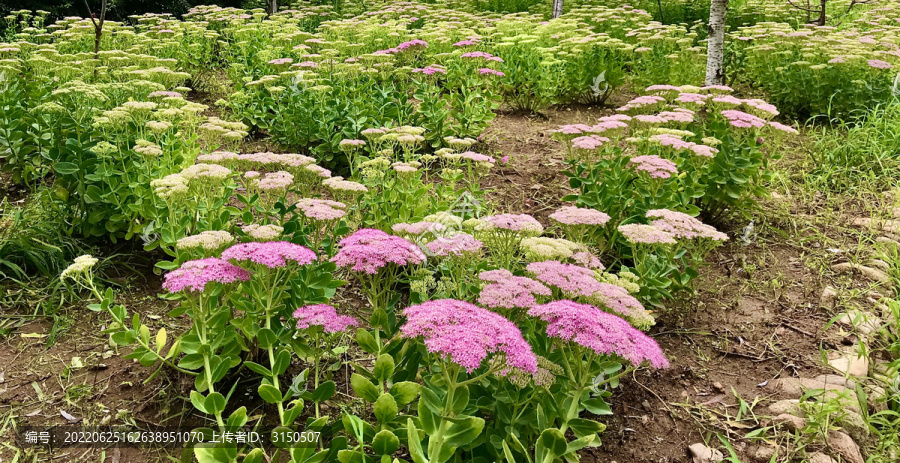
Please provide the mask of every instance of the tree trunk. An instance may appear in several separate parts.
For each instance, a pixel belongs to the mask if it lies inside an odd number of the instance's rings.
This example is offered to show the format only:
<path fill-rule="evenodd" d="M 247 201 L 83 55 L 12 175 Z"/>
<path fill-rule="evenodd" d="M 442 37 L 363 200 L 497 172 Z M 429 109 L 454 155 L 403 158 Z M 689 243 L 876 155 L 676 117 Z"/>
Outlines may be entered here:
<path fill-rule="evenodd" d="M 705 81 L 706 85 L 722 85 L 724 81 L 724 39 L 728 4 L 728 0 L 712 0 L 710 8 L 709 31 L 708 35 L 707 68 Z"/>
<path fill-rule="evenodd" d="M 562 15 L 563 9 L 563 0 L 553 0 L 552 14 L 552 18 L 557 18 Z"/>
<path fill-rule="evenodd" d="M 826 8 L 827 0 L 821 0 L 821 6 L 820 15 L 817 21 L 817 25 L 821 26 L 825 26 L 826 24 Z"/>
<path fill-rule="evenodd" d="M 277 13 L 277 0 L 268 0 L 268 14 L 271 15 Z"/>

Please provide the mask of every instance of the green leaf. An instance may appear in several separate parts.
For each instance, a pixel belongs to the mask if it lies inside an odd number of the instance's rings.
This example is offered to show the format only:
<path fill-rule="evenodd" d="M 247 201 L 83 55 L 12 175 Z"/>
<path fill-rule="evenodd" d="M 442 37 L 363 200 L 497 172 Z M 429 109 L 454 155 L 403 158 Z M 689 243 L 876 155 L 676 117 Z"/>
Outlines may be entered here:
<path fill-rule="evenodd" d="M 163 326 L 157 333 L 156 338 L 155 336 L 156 350 L 157 352 L 161 352 L 162 348 L 166 345 L 167 339 L 167 335 L 166 330 Z"/>
<path fill-rule="evenodd" d="M 577 437 L 582 437 L 592 435 L 596 435 L 602 432 L 606 429 L 606 425 L 596 421 L 579 418 L 572 418 L 567 423 L 570 428 Z"/>
<path fill-rule="evenodd" d="M 441 409 L 434 406 L 433 403 L 436 402 L 440 407 L 440 400 L 435 393 L 426 387 L 420 388 L 421 398 L 418 403 L 418 410 L 419 418 L 424 430 L 428 435 L 432 435 L 437 431 L 441 418 Z"/>
<path fill-rule="evenodd" d="M 470 417 L 457 418 L 450 423 L 444 435 L 444 447 L 448 446 L 457 447 L 471 442 L 480 435 L 484 427 L 484 420 L 480 417 Z"/>
<path fill-rule="evenodd" d="M 230 428 L 238 428 L 243 426 L 247 423 L 248 419 L 245 405 L 241 407 L 234 411 L 227 419 L 226 426 Z"/>
<path fill-rule="evenodd" d="M 242 463 L 260 463 L 263 461 L 264 453 L 261 448 L 255 448 L 249 452 L 243 460 Z"/>
<path fill-rule="evenodd" d="M 550 428 L 543 431 L 537 441 L 535 447 L 535 463 L 549 463 L 563 455 L 567 449 L 567 443 L 563 435 L 558 429 Z"/>
<path fill-rule="evenodd" d="M 266 367 L 251 361 L 245 361 L 244 364 L 247 368 L 256 373 L 266 378 L 271 378 L 273 375 L 272 371 L 267 368 Z"/>
<path fill-rule="evenodd" d="M 193 389 L 190 394 L 190 399 L 193 406 L 197 409 L 203 413 L 208 413 L 206 407 L 205 402 L 206 398 L 199 392 Z"/>
<path fill-rule="evenodd" d="M 365 463 L 366 460 L 363 454 L 357 451 L 351 450 L 340 450 L 338 453 L 338 461 L 341 463 Z"/>
<path fill-rule="evenodd" d="M 394 433 L 389 430 L 382 430 L 375 435 L 372 442 L 372 447 L 376 455 L 391 455 L 399 449 L 400 443 L 399 438 Z"/>
<path fill-rule="evenodd" d="M 205 407 L 208 414 L 214 414 L 221 413 L 225 410 L 226 402 L 225 397 L 221 394 L 217 392 L 213 392 L 206 397 L 205 402 Z"/>
<path fill-rule="evenodd" d="M 280 375 L 284 373 L 290 365 L 291 360 L 291 356 L 290 352 L 286 349 L 282 349 L 277 353 L 275 357 L 275 361 L 273 367 L 273 374 Z"/>
<path fill-rule="evenodd" d="M 607 403 L 601 398 L 591 398 L 581 402 L 584 406 L 586 410 L 593 414 L 598 415 L 612 415 L 613 413 L 611 409 Z"/>
<path fill-rule="evenodd" d="M 275 334 L 271 329 L 267 328 L 261 328 L 257 333 L 257 338 L 259 341 L 259 345 L 261 349 L 267 349 L 274 345 L 277 341 L 277 338 Z"/>
<path fill-rule="evenodd" d="M 469 390 L 467 386 L 463 386 L 458 388 L 454 391 L 453 402 L 450 409 L 451 413 L 458 414 L 462 413 L 462 412 L 468 404 L 469 398 Z"/>
<path fill-rule="evenodd" d="M 59 162 L 54 165 L 54 169 L 58 174 L 63 175 L 72 175 L 78 172 L 80 170 L 76 164 L 68 162 Z"/>
<path fill-rule="evenodd" d="M 391 386 L 390 393 L 394 398 L 400 407 L 404 406 L 412 402 L 419 395 L 420 385 L 417 383 L 406 381 L 396 383 Z"/>
<path fill-rule="evenodd" d="M 416 428 L 412 418 L 408 418 L 407 425 L 407 443 L 411 457 L 415 463 L 430 463 L 428 459 L 425 457 L 420 438 L 417 428 Z"/>
<path fill-rule="evenodd" d="M 332 398 L 336 390 L 336 386 L 334 381 L 327 381 L 320 384 L 319 387 L 314 390 L 312 394 L 312 400 L 315 402 L 321 402 Z"/>
<path fill-rule="evenodd" d="M 282 401 L 282 396 L 281 392 L 272 385 L 268 384 L 261 384 L 258 389 L 258 393 L 262 399 L 268 403 L 277 403 Z"/>
<path fill-rule="evenodd" d="M 381 424 L 388 423 L 396 417 L 398 412 L 398 407 L 396 402 L 392 395 L 385 393 L 380 396 L 376 401 L 373 408 L 374 414 Z"/>
<path fill-rule="evenodd" d="M 375 377 L 381 381 L 387 381 L 393 373 L 395 368 L 395 364 L 391 355 L 387 354 L 382 354 L 377 359 L 373 368 L 373 373 Z"/>
<path fill-rule="evenodd" d="M 375 402 L 379 397 L 380 393 L 374 384 L 371 383 L 368 379 L 357 373 L 354 373 L 351 377 L 351 386 L 356 394 L 358 396 L 371 403 Z"/>

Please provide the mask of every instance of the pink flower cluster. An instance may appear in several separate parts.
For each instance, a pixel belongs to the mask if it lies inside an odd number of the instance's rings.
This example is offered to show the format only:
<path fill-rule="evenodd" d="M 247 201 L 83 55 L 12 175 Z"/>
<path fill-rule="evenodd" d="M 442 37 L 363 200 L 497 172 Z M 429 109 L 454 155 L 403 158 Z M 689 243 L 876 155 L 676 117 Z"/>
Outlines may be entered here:
<path fill-rule="evenodd" d="M 576 265 L 563 263 L 556 261 L 544 261 L 531 263 L 527 265 L 526 270 L 530 273 L 534 275 L 536 279 L 547 285 L 555 287 L 567 294 L 587 297 L 600 289 L 600 283 L 596 280 L 593 270 Z"/>
<path fill-rule="evenodd" d="M 647 172 L 651 178 L 658 178 L 665 179 L 669 178 L 673 175 L 677 175 L 677 168 L 675 163 L 671 161 L 655 155 L 643 155 L 631 158 L 630 163 L 634 166 L 636 170 Z"/>
<path fill-rule="evenodd" d="M 346 210 L 347 206 L 343 203 L 337 201 L 309 198 L 303 198 L 297 204 L 297 206 L 307 218 L 319 221 L 327 221 L 340 219 L 346 215 Z"/>
<path fill-rule="evenodd" d="M 461 55 L 462 58 L 481 58 L 490 61 L 498 62 L 502 63 L 504 60 L 499 57 L 495 56 L 489 53 L 481 51 L 474 51 L 472 52 L 468 52 Z"/>
<path fill-rule="evenodd" d="M 426 41 L 419 39 L 415 39 L 410 41 L 404 42 L 398 45 L 396 49 L 400 51 L 404 51 L 410 49 L 423 49 L 428 47 L 428 43 Z"/>
<path fill-rule="evenodd" d="M 619 107 L 616 111 L 625 112 L 636 109 L 640 109 L 647 106 L 652 106 L 661 105 L 666 103 L 666 99 L 662 97 L 654 95 L 644 95 L 631 100 L 621 107 Z"/>
<path fill-rule="evenodd" d="M 411 235 L 413 236 L 417 236 L 427 232 L 435 233 L 439 233 L 446 230 L 446 226 L 440 223 L 425 221 L 413 223 L 397 223 L 392 226 L 392 230 L 394 233 Z"/>
<path fill-rule="evenodd" d="M 723 241 L 728 239 L 727 235 L 718 231 L 713 227 L 703 223 L 697 219 L 685 213 L 666 209 L 647 210 L 646 217 L 650 219 L 656 219 L 650 223 L 659 229 L 668 233 L 677 238 L 691 239 L 696 238 L 707 238 L 719 241 Z"/>
<path fill-rule="evenodd" d="M 600 283 L 601 287 L 591 297 L 596 299 L 609 309 L 628 317 L 639 317 L 643 315 L 645 310 L 641 303 L 635 298 L 629 294 L 627 290 L 623 287 L 607 283 Z"/>
<path fill-rule="evenodd" d="M 674 238 L 671 234 L 652 225 L 640 224 L 626 224 L 618 226 L 618 230 L 630 243 L 637 244 L 675 244 L 676 242 Z"/>
<path fill-rule="evenodd" d="M 669 363 L 656 341 L 630 325 L 626 320 L 587 304 L 581 304 L 567 300 L 561 300 L 538 306 L 529 310 L 529 315 L 539 318 L 547 323 L 546 331 L 549 336 L 576 343 L 592 350 L 599 355 L 617 355 L 638 366 L 646 360 L 655 368 L 667 368 Z"/>
<path fill-rule="evenodd" d="M 268 64 L 275 65 L 275 66 L 289 64 L 293 63 L 293 59 L 291 58 L 277 58 L 279 59 L 274 59 L 269 61 Z"/>
<path fill-rule="evenodd" d="M 891 69 L 892 65 L 885 61 L 872 59 L 874 60 L 867 60 L 867 64 L 871 67 L 877 69 Z"/>
<path fill-rule="evenodd" d="M 425 75 L 446 74 L 446 70 L 441 67 L 434 65 L 430 65 L 423 68 L 417 68 L 412 70 L 413 73 L 421 73 Z"/>
<path fill-rule="evenodd" d="M 212 257 L 203 259 L 187 261 L 181 267 L 166 274 L 162 286 L 166 290 L 173 293 L 185 290 L 198 292 L 204 291 L 210 283 L 218 283 L 225 284 L 250 280 L 250 273 L 243 269 L 222 259 Z"/>
<path fill-rule="evenodd" d="M 536 296 L 552 296 L 552 291 L 541 283 L 530 278 L 517 276 L 505 269 L 500 269 L 482 272 L 479 277 L 482 281 L 491 282 L 484 286 L 479 295 L 478 303 L 489 308 L 524 309 L 530 308 L 537 304 Z"/>
<path fill-rule="evenodd" d="M 487 224 L 487 228 L 492 229 L 501 229 L 516 232 L 520 232 L 539 233 L 543 232 L 543 226 L 532 216 L 525 214 L 500 214 L 483 218 L 483 221 Z"/>
<path fill-rule="evenodd" d="M 478 43 L 477 41 L 470 39 L 466 40 L 465 40 L 454 43 L 453 46 L 458 47 L 477 45 Z"/>
<path fill-rule="evenodd" d="M 315 326 L 322 326 L 325 333 L 336 333 L 346 331 L 352 327 L 358 326 L 358 322 L 354 317 L 338 315 L 335 308 L 329 305 L 323 304 L 317 304 L 300 307 L 293 312 L 293 317 L 297 322 L 297 329 L 305 329 Z"/>
<path fill-rule="evenodd" d="M 475 371 L 491 353 L 505 353 L 507 365 L 532 373 L 537 372 L 537 358 L 517 326 L 500 315 L 466 302 L 452 299 L 442 299 L 411 306 L 402 310 L 407 322 L 399 329 L 403 338 L 413 338 L 422 337 L 427 350 L 463 367 L 469 373 Z"/>
<path fill-rule="evenodd" d="M 285 267 L 289 261 L 302 265 L 309 264 L 317 260 L 316 254 L 308 248 L 292 243 L 284 241 L 270 241 L 268 242 L 250 242 L 233 245 L 222 252 L 221 258 L 226 260 L 243 261 L 248 261 L 271 268 L 278 268 Z"/>
<path fill-rule="evenodd" d="M 609 138 L 596 135 L 591 135 L 585 136 L 578 137 L 572 140 L 572 145 L 575 147 L 586 150 L 594 150 L 603 146 L 604 144 L 609 142 L 611 140 Z"/>
<path fill-rule="evenodd" d="M 580 251 L 572 254 L 570 258 L 578 265 L 592 269 L 597 270 L 602 270 L 606 269 L 598 257 L 589 252 L 585 251 Z"/>
<path fill-rule="evenodd" d="M 737 110 L 725 110 L 720 113 L 729 121 L 732 126 L 742 128 L 748 128 L 752 127 L 757 128 L 761 128 L 766 125 L 766 121 L 756 116 Z"/>
<path fill-rule="evenodd" d="M 392 263 L 400 266 L 423 263 L 427 258 L 418 246 L 400 237 L 389 235 L 381 230 L 369 229 L 361 229 L 341 240 L 339 244 L 340 250 L 331 260 L 341 267 L 347 267 L 354 271 L 375 274 L 382 268 Z"/>
<path fill-rule="evenodd" d="M 790 126 L 774 121 L 770 121 L 767 125 L 777 130 L 788 133 L 793 134 L 799 134 L 799 132 L 794 128 Z"/>
<path fill-rule="evenodd" d="M 459 233 L 449 237 L 440 237 L 433 241 L 426 244 L 426 246 L 431 253 L 437 256 L 460 256 L 469 253 L 474 253 L 479 251 L 483 248 L 483 243 L 475 238 L 471 235 L 464 233 Z"/>
<path fill-rule="evenodd" d="M 564 225 L 595 225 L 600 226 L 604 225 L 610 220 L 610 216 L 603 212 L 594 209 L 586 208 L 580 208 L 573 206 L 563 206 L 553 213 L 548 217 Z"/>
<path fill-rule="evenodd" d="M 459 158 L 464 159 L 475 162 L 487 162 L 492 164 L 496 162 L 494 158 L 483 154 L 471 151 L 467 151 L 459 154 Z"/>
<path fill-rule="evenodd" d="M 683 150 L 690 150 L 695 154 L 702 157 L 714 157 L 719 151 L 718 149 L 705 145 L 685 141 L 671 134 L 658 134 L 650 137 L 650 140 L 657 141 L 664 146 L 671 147 L 678 151 Z"/>

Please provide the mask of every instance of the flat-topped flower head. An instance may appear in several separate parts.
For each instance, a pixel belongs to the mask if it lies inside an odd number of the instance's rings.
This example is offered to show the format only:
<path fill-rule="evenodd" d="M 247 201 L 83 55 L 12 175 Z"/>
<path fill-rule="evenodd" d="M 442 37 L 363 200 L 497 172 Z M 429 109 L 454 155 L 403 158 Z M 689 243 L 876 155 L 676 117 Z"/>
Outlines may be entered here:
<path fill-rule="evenodd" d="M 600 288 L 588 298 L 600 305 L 602 305 L 611 310 L 625 317 L 639 316 L 645 312 L 645 310 L 641 303 L 634 297 L 629 294 L 626 288 L 616 285 L 608 283 L 600 283 Z"/>
<path fill-rule="evenodd" d="M 162 286 L 166 290 L 173 294 L 180 291 L 202 292 L 212 283 L 226 284 L 250 280 L 250 273 L 239 267 L 222 259 L 210 257 L 203 259 L 187 261 L 181 267 L 166 274 Z"/>
<path fill-rule="evenodd" d="M 800 133 L 796 129 L 790 126 L 774 121 L 770 121 L 766 124 L 772 128 L 779 131 L 795 135 Z"/>
<path fill-rule="evenodd" d="M 275 241 L 280 238 L 284 230 L 284 228 L 280 226 L 272 224 L 264 225 L 252 224 L 241 227 L 242 231 L 252 238 L 255 241 Z"/>
<path fill-rule="evenodd" d="M 251 242 L 234 245 L 222 252 L 222 259 L 237 261 L 246 261 L 272 268 L 282 268 L 292 262 L 301 265 L 313 263 L 317 258 L 314 252 L 305 247 L 285 241 L 270 241 L 268 242 Z"/>
<path fill-rule="evenodd" d="M 297 204 L 297 206 L 305 217 L 318 221 L 327 221 L 336 220 L 342 218 L 346 215 L 346 204 L 337 201 L 309 198 L 303 198 Z"/>
<path fill-rule="evenodd" d="M 729 120 L 729 122 L 732 126 L 740 128 L 761 128 L 765 126 L 767 122 L 762 118 L 737 110 L 726 110 L 721 112 L 722 116 Z"/>
<path fill-rule="evenodd" d="M 545 237 L 530 237 L 522 240 L 520 246 L 524 253 L 527 260 L 533 261 L 556 260 L 564 260 L 569 258 L 576 252 L 584 249 L 583 245 L 565 239 Z"/>
<path fill-rule="evenodd" d="M 482 218 L 485 230 L 491 230 L 498 229 L 531 234 L 539 234 L 543 232 L 543 226 L 532 216 L 525 214 L 500 214 Z"/>
<path fill-rule="evenodd" d="M 572 145 L 577 148 L 585 150 L 594 150 L 601 147 L 610 142 L 609 138 L 596 135 L 589 135 L 585 136 L 577 137 L 572 140 Z"/>
<path fill-rule="evenodd" d="M 655 155 L 643 155 L 630 158 L 630 163 L 636 170 L 640 171 L 647 172 L 651 178 L 655 178 L 666 179 L 678 173 L 676 164 L 672 161 L 660 157 Z"/>
<path fill-rule="evenodd" d="M 595 270 L 604 270 L 605 267 L 597 256 L 587 251 L 580 251 L 572 254 L 573 255 L 569 258 L 577 265 Z"/>
<path fill-rule="evenodd" d="M 421 222 L 409 223 L 397 223 L 392 226 L 392 231 L 398 234 L 412 236 L 418 236 L 427 233 L 437 234 L 446 230 L 446 226 L 440 223 L 427 221 L 419 221 Z"/>
<path fill-rule="evenodd" d="M 676 242 L 673 235 L 653 225 L 639 224 L 627 224 L 618 226 L 618 231 L 625 237 L 627 241 L 633 244 L 675 244 Z"/>
<path fill-rule="evenodd" d="M 713 227 L 703 223 L 699 220 L 685 213 L 666 209 L 647 210 L 646 217 L 652 219 L 651 224 L 657 228 L 670 234 L 676 238 L 692 239 L 695 238 L 706 238 L 718 241 L 723 241 L 728 239 L 727 235 L 718 231 Z"/>
<path fill-rule="evenodd" d="M 231 234 L 225 231 L 215 230 L 217 231 L 204 231 L 196 235 L 186 237 L 179 239 L 176 243 L 176 247 L 183 250 L 192 249 L 202 249 L 206 251 L 213 251 L 218 250 L 232 243 L 234 239 Z"/>
<path fill-rule="evenodd" d="M 610 220 L 610 216 L 603 212 L 587 208 L 581 208 L 573 206 L 563 206 L 553 213 L 549 215 L 549 218 L 564 225 L 595 225 L 600 226 L 604 225 Z"/>
<path fill-rule="evenodd" d="M 608 313 L 588 304 L 581 304 L 568 300 L 560 300 L 537 306 L 529 310 L 528 314 L 547 323 L 546 331 L 548 336 L 575 343 L 592 350 L 599 355 L 616 355 L 637 366 L 646 361 L 655 368 L 667 368 L 669 363 L 656 341 L 633 327 L 625 320 L 615 315 Z"/>
<path fill-rule="evenodd" d="M 498 314 L 463 301 L 448 299 L 442 299 L 411 306 L 402 311 L 407 321 L 400 328 L 401 336 L 405 338 L 423 338 L 426 350 L 462 367 L 470 374 L 479 368 L 490 354 L 505 354 L 507 364 L 531 373 L 537 372 L 537 359 L 530 346 L 523 338 L 520 330 L 515 324 Z"/>
<path fill-rule="evenodd" d="M 300 307 L 293 312 L 293 317 L 297 322 L 297 329 L 306 329 L 315 326 L 321 326 L 326 333 L 335 333 L 348 331 L 351 328 L 358 326 L 358 322 L 353 316 L 344 316 L 337 314 L 336 309 L 330 305 L 322 304 L 317 304 Z"/>
<path fill-rule="evenodd" d="M 76 275 L 85 273 L 93 267 L 99 260 L 90 255 L 83 255 L 74 259 L 73 263 L 68 266 L 61 274 L 61 279 L 72 278 Z"/>
<path fill-rule="evenodd" d="M 478 252 L 483 248 L 483 243 L 467 233 L 458 233 L 449 237 L 438 237 L 437 239 L 426 244 L 427 249 L 434 255 L 443 257 L 450 256 L 461 256 Z"/>
<path fill-rule="evenodd" d="M 389 235 L 381 230 L 369 229 L 361 229 L 340 241 L 338 253 L 332 259 L 338 266 L 348 268 L 354 271 L 370 274 L 374 274 L 389 264 L 403 266 L 411 264 L 419 264 L 425 262 L 426 256 L 418 246 L 400 237 Z"/>
<path fill-rule="evenodd" d="M 479 296 L 478 303 L 489 308 L 522 309 L 530 308 L 537 304 L 536 296 L 551 296 L 552 292 L 547 286 L 531 278 L 516 276 L 506 269 L 499 269 L 480 273 L 479 277 L 482 281 L 489 282 L 482 289 Z"/>
<path fill-rule="evenodd" d="M 600 289 L 600 283 L 596 280 L 593 270 L 573 264 L 567 264 L 556 261 L 544 261 L 542 262 L 534 262 L 527 265 L 526 270 L 538 280 L 547 285 L 557 288 L 566 294 L 577 296 L 589 296 Z"/>

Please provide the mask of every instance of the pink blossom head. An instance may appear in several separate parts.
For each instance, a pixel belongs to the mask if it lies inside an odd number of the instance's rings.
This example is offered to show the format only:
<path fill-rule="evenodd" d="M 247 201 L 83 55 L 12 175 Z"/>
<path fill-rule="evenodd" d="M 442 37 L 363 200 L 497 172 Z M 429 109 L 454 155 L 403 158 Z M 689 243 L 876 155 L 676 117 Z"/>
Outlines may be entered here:
<path fill-rule="evenodd" d="M 725 110 L 720 113 L 727 119 L 728 119 L 732 126 L 744 128 L 754 127 L 755 128 L 761 128 L 766 125 L 766 121 L 759 117 L 737 110 Z"/>
<path fill-rule="evenodd" d="M 358 326 L 358 322 L 354 317 L 338 315 L 335 308 L 329 305 L 323 304 L 317 304 L 300 307 L 293 312 L 293 317 L 297 322 L 297 329 L 307 329 L 314 326 L 321 326 L 326 333 L 336 333 L 346 331 L 353 327 Z"/>
<path fill-rule="evenodd" d="M 487 75 L 499 77 L 504 77 L 505 75 L 506 74 L 501 71 L 496 70 L 489 68 L 479 68 L 478 71 L 480 75 Z"/>
<path fill-rule="evenodd" d="M 462 367 L 470 374 L 479 368 L 490 354 L 504 354 L 508 365 L 532 373 L 537 372 L 537 358 L 516 325 L 502 316 L 488 310 L 463 301 L 448 299 L 442 299 L 411 306 L 402 311 L 407 321 L 400 328 L 401 336 L 405 338 L 422 338 L 427 350 Z"/>
<path fill-rule="evenodd" d="M 552 296 L 552 291 L 543 284 L 530 278 L 517 276 L 505 269 L 499 269 L 483 272 L 479 275 L 480 279 L 488 283 L 483 287 L 479 296 L 478 303 L 489 308 L 522 309 L 530 308 L 537 304 L 536 296 Z"/>
<path fill-rule="evenodd" d="M 528 314 L 547 323 L 546 331 L 548 336 L 577 344 L 587 348 L 599 355 L 616 355 L 638 366 L 645 361 L 655 368 L 667 368 L 669 363 L 656 341 L 630 325 L 626 320 L 587 304 L 581 304 L 568 300 L 560 300 L 537 306 L 529 310 Z"/>
<path fill-rule="evenodd" d="M 346 215 L 346 204 L 337 201 L 309 198 L 303 198 L 297 204 L 297 206 L 305 217 L 317 221 L 330 221 L 340 219 Z"/>
<path fill-rule="evenodd" d="M 594 150 L 603 146 L 611 140 L 608 138 L 595 135 L 591 135 L 587 136 L 583 136 L 572 139 L 572 144 L 574 147 L 586 150 Z"/>
<path fill-rule="evenodd" d="M 171 293 L 182 291 L 202 292 L 212 283 L 226 284 L 250 280 L 250 273 L 243 269 L 222 259 L 212 257 L 203 259 L 187 261 L 181 267 L 166 274 L 162 287 Z"/>
<path fill-rule="evenodd" d="M 600 285 L 591 269 L 571 264 L 567 264 L 556 261 L 544 261 L 542 262 L 534 262 L 527 265 L 526 270 L 533 275 L 539 281 L 549 286 L 557 288 L 566 294 L 577 296 L 589 296 L 598 290 Z"/>
<path fill-rule="evenodd" d="M 446 230 L 446 226 L 440 223 L 427 221 L 420 221 L 422 222 L 408 223 L 397 223 L 392 226 L 392 231 L 397 234 L 413 236 L 418 236 L 427 233 L 434 233 L 432 234 L 440 233 Z"/>
<path fill-rule="evenodd" d="M 630 295 L 626 289 L 620 286 L 607 283 L 601 283 L 600 289 L 589 298 L 612 311 L 629 318 L 639 318 L 643 316 L 646 311 L 643 306 L 637 299 Z"/>
<path fill-rule="evenodd" d="M 426 244 L 427 249 L 434 255 L 443 257 L 450 256 L 461 256 L 478 252 L 483 248 L 483 243 L 475 238 L 471 235 L 464 233 L 458 233 L 449 237 L 439 237 L 435 240 Z"/>
<path fill-rule="evenodd" d="M 795 135 L 800 133 L 796 129 L 790 126 L 775 121 L 771 121 L 766 124 L 772 128 L 779 131 Z"/>
<path fill-rule="evenodd" d="M 578 251 L 580 252 L 573 253 L 571 257 L 572 261 L 577 265 L 595 270 L 604 270 L 605 267 L 597 256 L 587 251 Z"/>
<path fill-rule="evenodd" d="M 618 226 L 618 230 L 631 244 L 675 244 L 676 242 L 674 238 L 671 234 L 652 225 L 638 224 L 626 224 Z"/>
<path fill-rule="evenodd" d="M 549 218 L 564 225 L 592 225 L 601 226 L 606 224 L 610 219 L 609 215 L 603 212 L 587 208 L 580 208 L 573 206 L 563 206 L 553 213 L 549 215 Z"/>
<path fill-rule="evenodd" d="M 667 233 L 676 238 L 690 239 L 697 238 L 705 238 L 717 241 L 723 241 L 727 239 L 727 235 L 718 231 L 713 227 L 703 223 L 697 219 L 685 213 L 666 209 L 647 210 L 646 217 L 653 220 L 651 225 Z"/>
<path fill-rule="evenodd" d="M 401 51 L 414 50 L 419 50 L 424 49 L 428 47 L 428 44 L 425 40 L 415 39 L 410 41 L 404 42 L 397 46 L 397 50 Z"/>
<path fill-rule="evenodd" d="M 874 60 L 867 60 L 867 64 L 872 68 L 877 69 L 891 69 L 892 65 L 885 61 L 872 59 Z"/>
<path fill-rule="evenodd" d="M 677 175 L 677 168 L 675 163 L 671 161 L 655 155 L 644 155 L 631 158 L 630 163 L 636 170 L 646 172 L 652 178 L 656 178 L 665 179 L 669 178 L 673 175 Z"/>
<path fill-rule="evenodd" d="M 221 259 L 236 261 L 246 261 L 272 268 L 281 268 L 286 266 L 290 263 L 305 265 L 316 261 L 317 257 L 315 253 L 307 248 L 296 244 L 284 241 L 271 241 L 267 242 L 248 242 L 234 245 L 222 252 Z"/>
<path fill-rule="evenodd" d="M 535 219 L 531 216 L 526 214 L 501 214 L 485 217 L 483 221 L 487 230 L 493 230 L 497 229 L 530 234 L 539 234 L 543 232 L 543 226 Z"/>
<path fill-rule="evenodd" d="M 332 259 L 338 266 L 348 268 L 354 271 L 370 274 L 375 274 L 381 269 L 390 264 L 401 266 L 424 263 L 427 258 L 418 246 L 400 237 L 389 235 L 381 230 L 369 229 L 360 229 L 339 243 L 339 251 Z"/>

